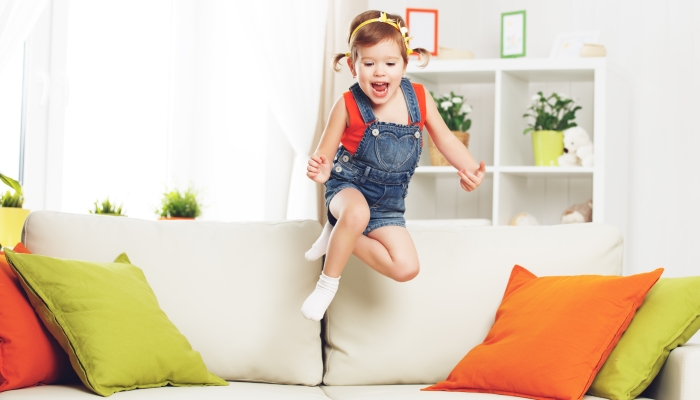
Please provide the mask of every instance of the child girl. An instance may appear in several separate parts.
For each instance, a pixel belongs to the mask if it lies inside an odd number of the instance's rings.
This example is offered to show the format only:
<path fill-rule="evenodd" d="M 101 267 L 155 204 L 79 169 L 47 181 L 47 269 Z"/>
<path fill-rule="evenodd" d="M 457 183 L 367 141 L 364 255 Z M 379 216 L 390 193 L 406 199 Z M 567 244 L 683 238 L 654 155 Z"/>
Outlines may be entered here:
<path fill-rule="evenodd" d="M 329 220 L 321 236 L 307 253 L 305 258 L 314 260 L 327 253 L 323 270 L 315 289 L 302 305 L 302 314 L 308 319 L 320 321 L 337 291 L 341 273 L 350 255 L 354 255 L 381 274 L 400 282 L 412 280 L 420 272 L 417 251 L 405 226 L 404 211 L 408 184 L 416 168 L 422 149 L 422 132 L 424 125 L 439 150 L 457 171 L 462 189 L 470 192 L 479 186 L 485 174 L 484 162 L 477 163 L 465 147 L 450 131 L 442 119 L 431 96 L 427 96 L 422 85 L 410 83 L 404 76 L 409 54 L 417 52 L 427 65 L 430 53 L 423 48 L 411 49 L 408 45 L 407 29 L 401 16 L 377 11 L 367 11 L 354 18 L 350 26 L 349 53 L 335 55 L 333 69 L 339 72 L 339 61 L 346 56 L 351 74 L 358 80 L 334 105 L 317 149 L 308 162 L 307 176 L 314 181 L 325 184 L 325 197 Z"/>

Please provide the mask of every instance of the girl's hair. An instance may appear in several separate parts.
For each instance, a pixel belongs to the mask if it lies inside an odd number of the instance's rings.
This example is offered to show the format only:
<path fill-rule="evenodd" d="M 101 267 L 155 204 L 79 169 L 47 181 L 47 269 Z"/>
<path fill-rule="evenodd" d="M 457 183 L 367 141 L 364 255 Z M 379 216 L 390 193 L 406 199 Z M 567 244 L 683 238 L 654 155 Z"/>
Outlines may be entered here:
<path fill-rule="evenodd" d="M 348 37 L 349 53 L 339 53 L 335 55 L 332 61 L 332 66 L 335 71 L 340 71 L 339 62 L 345 57 L 349 57 L 353 60 L 357 58 L 358 53 L 357 46 L 372 46 L 387 40 L 393 41 L 399 45 L 403 50 L 401 55 L 406 66 L 408 63 L 408 56 L 409 50 L 419 55 L 419 59 L 423 59 L 422 63 L 418 67 L 426 67 L 430 58 L 430 52 L 423 48 L 409 49 L 404 38 L 408 36 L 405 22 L 400 15 L 386 13 L 387 22 L 374 22 L 366 24 L 356 31 L 357 27 L 367 20 L 381 18 L 382 12 L 374 10 L 370 10 L 360 14 L 353 19 L 349 27 Z M 400 28 L 406 28 L 406 33 L 401 32 Z M 394 23 L 400 27 L 398 28 L 388 22 Z"/>

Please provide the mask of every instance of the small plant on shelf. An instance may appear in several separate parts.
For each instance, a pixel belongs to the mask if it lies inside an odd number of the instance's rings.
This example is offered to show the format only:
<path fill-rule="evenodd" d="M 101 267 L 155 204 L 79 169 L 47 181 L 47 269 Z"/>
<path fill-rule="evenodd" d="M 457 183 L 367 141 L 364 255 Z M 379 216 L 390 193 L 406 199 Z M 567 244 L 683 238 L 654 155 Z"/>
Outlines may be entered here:
<path fill-rule="evenodd" d="M 176 190 L 166 190 L 161 201 L 161 208 L 156 210 L 156 214 L 160 216 L 162 219 L 175 218 L 187 218 L 194 219 L 201 215 L 201 211 L 202 205 L 198 202 L 197 195 L 198 193 L 190 187 L 184 191 Z"/>
<path fill-rule="evenodd" d="M 98 199 L 94 203 L 94 209 L 88 211 L 92 214 L 95 214 L 117 216 L 126 216 L 123 212 L 123 204 L 118 205 L 114 204 L 107 198 L 100 203 Z"/>
<path fill-rule="evenodd" d="M 464 97 L 460 95 L 457 95 L 452 92 L 448 95 L 444 95 L 436 97 L 434 93 L 430 92 L 437 106 L 439 112 L 449 129 L 453 131 L 468 132 L 471 126 L 471 119 L 468 118 L 468 114 L 472 111 L 472 107 L 464 102 Z"/>
<path fill-rule="evenodd" d="M 436 97 L 434 93 L 430 92 L 436 104 L 439 113 L 447 126 L 452 132 L 455 137 L 466 147 L 468 147 L 469 137 L 468 131 L 471 126 L 471 119 L 468 118 L 468 114 L 472 111 L 472 107 L 464 102 L 464 96 L 457 95 L 452 92 L 448 95 L 444 95 Z M 429 136 L 428 143 L 431 165 L 438 166 L 448 166 L 450 165 Z"/>
<path fill-rule="evenodd" d="M 3 195 L 0 196 L 0 206 L 10 208 L 22 208 L 24 200 L 22 189 L 21 185 L 15 180 L 7 176 L 0 173 L 0 180 L 12 189 L 14 190 L 14 194 L 9 190 Z"/>
<path fill-rule="evenodd" d="M 523 116 L 525 118 L 530 118 L 527 128 L 523 132 L 524 135 L 532 131 L 562 131 L 578 125 L 574 122 L 576 112 L 582 108 L 575 104 L 574 100 L 564 95 L 553 93 L 548 97 L 545 97 L 541 91 L 532 96 L 532 103 Z"/>

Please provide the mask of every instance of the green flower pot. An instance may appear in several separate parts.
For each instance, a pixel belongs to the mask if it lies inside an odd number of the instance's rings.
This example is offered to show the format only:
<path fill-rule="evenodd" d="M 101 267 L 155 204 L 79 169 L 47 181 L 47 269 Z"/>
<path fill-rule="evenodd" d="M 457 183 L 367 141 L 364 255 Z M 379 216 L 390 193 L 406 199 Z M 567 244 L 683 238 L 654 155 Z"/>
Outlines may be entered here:
<path fill-rule="evenodd" d="M 563 133 L 562 131 L 541 130 L 543 131 L 532 131 L 532 141 L 534 158 L 536 166 L 558 166 L 558 157 L 562 155 L 564 150 Z"/>
<path fill-rule="evenodd" d="M 20 208 L 0 207 L 0 244 L 12 248 L 21 240 L 21 235 L 24 224 L 25 221 L 30 212 L 29 210 Z"/>

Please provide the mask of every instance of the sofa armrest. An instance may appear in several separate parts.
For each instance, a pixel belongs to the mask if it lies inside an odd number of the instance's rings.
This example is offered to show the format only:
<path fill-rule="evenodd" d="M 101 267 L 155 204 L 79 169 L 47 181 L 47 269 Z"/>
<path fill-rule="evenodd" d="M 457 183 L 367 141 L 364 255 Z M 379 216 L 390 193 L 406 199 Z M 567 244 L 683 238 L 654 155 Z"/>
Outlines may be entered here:
<path fill-rule="evenodd" d="M 659 400 L 687 400 L 700 399 L 700 361 L 700 344 L 687 344 L 673 350 L 658 375 L 647 390 L 641 396 Z"/>

